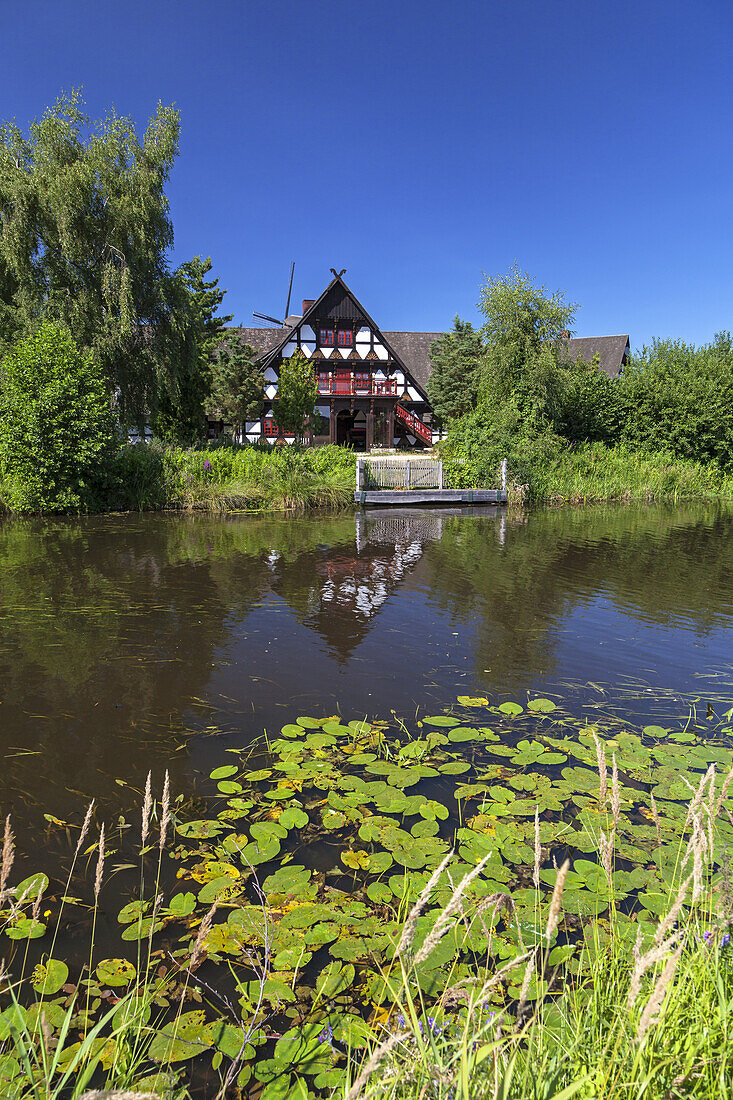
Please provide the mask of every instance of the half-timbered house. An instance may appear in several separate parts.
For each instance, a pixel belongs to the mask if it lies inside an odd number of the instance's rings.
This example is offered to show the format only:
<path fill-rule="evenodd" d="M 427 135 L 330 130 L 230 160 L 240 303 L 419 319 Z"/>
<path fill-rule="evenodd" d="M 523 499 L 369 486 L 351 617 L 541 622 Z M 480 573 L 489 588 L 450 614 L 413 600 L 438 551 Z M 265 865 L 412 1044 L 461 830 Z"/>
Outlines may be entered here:
<path fill-rule="evenodd" d="M 318 388 L 319 430 L 309 433 L 312 442 L 348 445 L 363 451 L 374 447 L 425 448 L 438 440 L 426 388 L 432 365 L 429 350 L 444 332 L 381 331 L 341 277 L 334 272 L 334 277 L 318 299 L 303 300 L 302 314 L 288 317 L 280 327 L 238 329 L 240 341 L 253 347 L 265 378 L 265 402 L 261 419 L 232 426 L 234 437 L 241 442 L 293 443 L 293 437 L 278 429 L 275 416 L 279 371 L 283 361 L 299 350 L 312 365 Z M 568 363 L 596 361 L 600 370 L 613 379 L 621 375 L 629 355 L 629 335 L 575 338 L 564 332 L 559 355 Z M 210 417 L 209 434 L 215 437 L 225 425 Z"/>
<path fill-rule="evenodd" d="M 382 332 L 346 284 L 337 273 L 318 299 L 304 301 L 302 315 L 288 317 L 280 329 L 240 329 L 242 341 L 255 347 L 265 381 L 265 404 L 261 420 L 245 423 L 237 434 L 244 442 L 291 440 L 277 426 L 275 416 L 279 371 L 283 361 L 298 351 L 310 361 L 318 387 L 319 433 L 312 436 L 314 442 L 351 445 L 357 450 L 369 450 L 375 447 L 421 448 L 432 445 L 431 409 L 423 381 L 419 380 L 408 367 L 409 349 L 401 354 L 387 333 Z M 439 334 L 400 334 L 400 338 L 412 335 L 438 338 Z"/>

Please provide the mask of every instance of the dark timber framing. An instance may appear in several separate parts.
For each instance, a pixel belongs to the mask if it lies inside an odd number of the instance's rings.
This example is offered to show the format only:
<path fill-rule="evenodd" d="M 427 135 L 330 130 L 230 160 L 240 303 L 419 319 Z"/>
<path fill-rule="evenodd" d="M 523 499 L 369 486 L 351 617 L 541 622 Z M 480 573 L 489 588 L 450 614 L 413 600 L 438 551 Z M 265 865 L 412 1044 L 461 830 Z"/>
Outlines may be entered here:
<path fill-rule="evenodd" d="M 285 329 L 272 347 L 261 356 L 259 361 L 269 386 L 276 387 L 281 362 L 296 350 L 309 351 L 308 358 L 319 381 L 319 406 L 329 408 L 328 439 L 329 443 L 349 443 L 369 451 L 376 446 L 392 448 L 397 435 L 406 444 L 416 447 L 431 446 L 432 430 L 424 418 L 433 414 L 424 386 L 416 379 L 374 321 L 339 275 L 335 275 L 318 299 L 304 303 L 304 313 Z M 266 399 L 263 421 L 276 405 L 276 394 Z M 339 332 L 350 332 L 350 337 L 339 344 Z M 324 332 L 333 333 L 332 340 L 320 341 Z M 273 432 L 264 433 L 264 421 L 261 434 L 273 439 Z M 306 329 L 313 333 L 313 337 L 303 335 Z M 322 351 L 328 349 L 328 358 Z"/>

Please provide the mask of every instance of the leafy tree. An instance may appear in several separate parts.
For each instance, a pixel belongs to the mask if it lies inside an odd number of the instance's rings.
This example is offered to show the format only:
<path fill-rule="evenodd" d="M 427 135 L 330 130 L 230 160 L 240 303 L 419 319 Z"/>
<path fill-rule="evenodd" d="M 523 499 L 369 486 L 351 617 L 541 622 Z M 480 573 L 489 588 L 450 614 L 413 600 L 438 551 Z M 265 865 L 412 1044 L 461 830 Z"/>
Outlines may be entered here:
<path fill-rule="evenodd" d="M 622 380 L 612 379 L 600 369 L 599 355 L 595 355 L 591 364 L 580 360 L 564 367 L 563 409 L 559 419 L 558 432 L 572 442 L 579 443 L 588 441 L 612 444 L 621 439 L 626 413 Z"/>
<path fill-rule="evenodd" d="M 307 425 L 314 417 L 316 404 L 318 397 L 318 388 L 311 365 L 302 352 L 296 351 L 291 357 L 283 361 L 279 372 L 277 395 L 273 410 L 275 422 L 286 431 L 294 433 L 297 440 L 301 439 Z"/>
<path fill-rule="evenodd" d="M 515 265 L 505 276 L 488 277 L 481 288 L 479 306 L 486 319 L 481 331 L 486 347 L 480 387 L 480 400 L 488 409 L 497 408 L 511 396 L 524 419 L 538 428 L 553 425 L 561 413 L 563 376 L 559 361 L 561 334 L 572 327 L 576 306 L 566 302 L 561 291 L 548 293 L 545 286 L 537 286 L 532 278 Z"/>
<path fill-rule="evenodd" d="M 232 315 L 219 315 L 218 311 L 226 292 L 218 287 L 218 278 L 206 280 L 205 276 L 212 270 L 211 258 L 195 257 L 177 269 L 178 292 L 182 299 L 180 315 L 188 319 L 179 335 L 185 352 L 180 358 L 172 387 L 163 391 L 153 418 L 153 426 L 157 437 L 180 443 L 194 443 L 203 437 L 206 426 L 205 414 L 212 383 L 212 356 Z"/>
<path fill-rule="evenodd" d="M 10 122 L 0 127 L 0 346 L 8 346 L 46 319 L 65 324 L 82 350 L 92 351 L 113 394 L 123 423 L 141 423 L 157 406 L 162 393 L 176 396 L 178 376 L 189 371 L 198 343 L 190 331 L 196 320 L 183 273 L 171 273 L 167 257 L 174 240 L 165 188 L 178 147 L 180 121 L 176 109 L 159 105 L 140 139 L 131 120 L 111 113 L 94 125 L 84 113 L 80 94 L 63 95 L 25 134 Z"/>
<path fill-rule="evenodd" d="M 733 343 L 728 332 L 717 333 L 711 344 L 698 347 L 674 340 L 656 340 L 631 357 L 619 385 L 619 396 L 623 403 L 624 414 L 622 436 L 638 448 L 646 450 L 668 450 L 679 456 L 705 462 L 716 461 L 724 470 L 733 468 Z"/>
<path fill-rule="evenodd" d="M 427 385 L 428 396 L 436 416 L 440 422 L 447 423 L 468 412 L 475 407 L 478 397 L 481 361 L 484 350 L 481 334 L 475 331 L 471 323 L 463 320 L 456 314 L 452 331 L 445 334 L 432 344 L 430 353 L 432 368 Z"/>
<path fill-rule="evenodd" d="M 0 372 L 0 465 L 10 506 L 20 512 L 89 510 L 106 465 L 116 448 L 114 421 L 109 394 L 100 380 L 98 367 L 90 353 L 82 353 L 66 328 L 57 323 L 44 322 L 35 334 L 23 338 L 3 356 Z"/>
<path fill-rule="evenodd" d="M 265 380 L 256 362 L 253 347 L 241 342 L 238 332 L 234 331 L 226 335 L 217 348 L 212 359 L 210 389 L 206 404 L 206 412 L 235 424 L 257 420 L 261 414 L 263 406 Z"/>

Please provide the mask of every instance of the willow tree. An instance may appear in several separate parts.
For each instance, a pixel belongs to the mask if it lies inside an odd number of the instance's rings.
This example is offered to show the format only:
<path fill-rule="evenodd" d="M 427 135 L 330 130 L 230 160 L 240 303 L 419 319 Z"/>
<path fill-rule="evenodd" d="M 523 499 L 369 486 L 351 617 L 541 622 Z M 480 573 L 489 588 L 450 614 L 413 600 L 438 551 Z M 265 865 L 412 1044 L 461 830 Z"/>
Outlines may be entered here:
<path fill-rule="evenodd" d="M 94 123 L 85 114 L 79 92 L 63 96 L 24 132 L 12 122 L 0 126 L 0 352 L 46 320 L 63 323 L 81 349 L 93 352 L 111 392 L 115 393 L 120 417 L 125 423 L 138 423 L 155 411 L 162 393 L 176 397 L 180 378 L 191 372 L 191 357 L 199 354 L 195 315 L 184 274 L 171 271 L 167 257 L 174 241 L 165 188 L 178 148 L 180 117 L 174 107 L 159 105 L 140 138 L 131 119 L 112 113 Z"/>

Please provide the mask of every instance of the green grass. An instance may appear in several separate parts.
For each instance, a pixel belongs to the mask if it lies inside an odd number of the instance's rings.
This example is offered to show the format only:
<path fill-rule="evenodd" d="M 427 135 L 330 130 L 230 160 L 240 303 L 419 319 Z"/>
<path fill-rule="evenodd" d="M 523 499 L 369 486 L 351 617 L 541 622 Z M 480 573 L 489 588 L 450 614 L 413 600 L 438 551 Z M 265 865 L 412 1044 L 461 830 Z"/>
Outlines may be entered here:
<path fill-rule="evenodd" d="M 725 475 L 717 467 L 675 457 L 666 453 L 644 454 L 623 445 L 610 448 L 600 444 L 590 444 L 573 451 L 567 450 L 544 474 L 539 500 L 550 503 L 583 503 L 603 501 L 710 499 L 733 497 L 733 476 Z"/>
<path fill-rule="evenodd" d="M 623 444 L 610 447 L 600 443 L 586 444 L 574 449 L 554 438 L 550 442 L 538 440 L 519 447 L 509 458 L 508 501 L 514 504 L 576 504 L 602 502 L 709 500 L 733 498 L 733 475 L 725 473 L 714 464 L 703 464 L 664 452 L 644 453 Z M 456 463 L 446 456 L 444 466 L 449 485 L 495 488 L 499 485 L 499 472 L 497 463 L 478 457 Z"/>
<path fill-rule="evenodd" d="M 524 930 L 530 955 L 515 968 L 514 986 L 528 984 L 525 1004 L 518 995 L 507 1006 L 494 989 L 464 981 L 462 988 L 451 974 L 443 975 L 444 994 L 427 1009 L 408 960 L 393 977 L 393 1009 L 381 1044 L 367 1053 L 353 1051 L 351 1074 L 341 1096 L 354 1100 L 475 1100 L 567 1100 L 574 1096 L 589 1100 L 728 1100 L 733 1094 L 733 943 L 730 938 L 731 900 L 719 877 L 697 912 L 684 907 L 665 931 L 656 958 L 643 973 L 636 996 L 631 991 L 637 961 L 635 934 L 643 940 L 641 954 L 654 951 L 654 939 L 664 921 L 629 923 L 612 911 L 608 919 L 588 923 L 584 943 L 575 961 L 576 978 L 553 984 L 553 951 L 532 939 L 532 930 Z M 671 889 L 668 906 L 674 905 L 675 891 Z"/>

